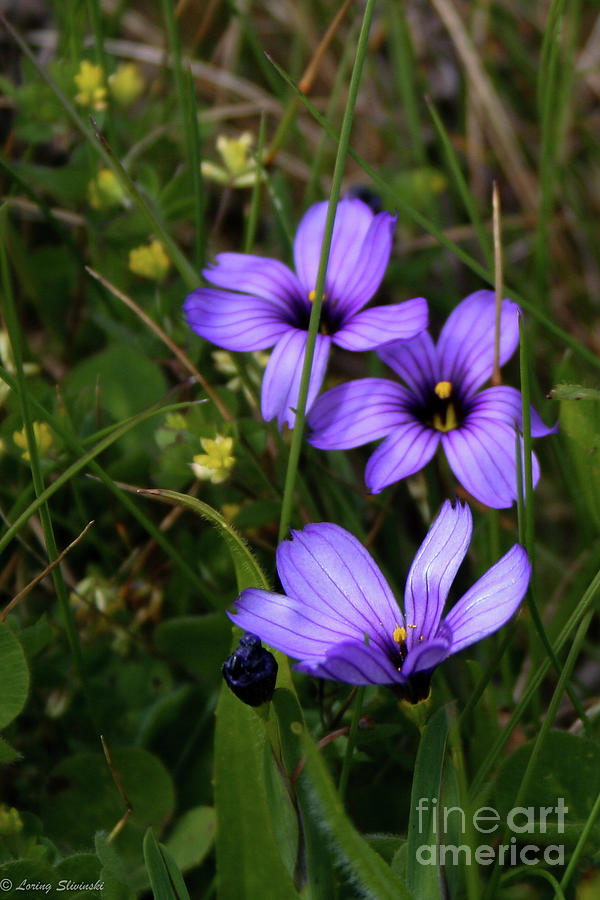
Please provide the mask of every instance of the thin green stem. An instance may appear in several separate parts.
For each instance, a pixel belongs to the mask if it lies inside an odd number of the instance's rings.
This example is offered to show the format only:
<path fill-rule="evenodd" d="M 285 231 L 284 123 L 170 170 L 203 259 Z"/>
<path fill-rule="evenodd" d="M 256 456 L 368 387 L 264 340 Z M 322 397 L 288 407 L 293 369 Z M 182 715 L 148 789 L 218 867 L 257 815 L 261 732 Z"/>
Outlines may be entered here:
<path fill-rule="evenodd" d="M 349 778 L 359 725 L 365 690 L 364 686 L 360 686 L 357 691 L 354 703 L 353 713 L 341 772 L 338 791 L 340 798 L 344 798 Z"/>
<path fill-rule="evenodd" d="M 336 211 L 340 193 L 359 85 L 367 49 L 369 32 L 375 4 L 374 0 L 367 0 L 358 41 L 356 56 L 349 87 L 348 101 L 342 123 L 336 158 L 315 288 L 315 296 L 312 305 L 294 429 L 291 444 L 285 483 L 279 532 L 279 541 L 286 537 L 291 519 L 296 478 L 303 436 L 307 397 L 313 358 L 320 318 L 327 267 Z"/>

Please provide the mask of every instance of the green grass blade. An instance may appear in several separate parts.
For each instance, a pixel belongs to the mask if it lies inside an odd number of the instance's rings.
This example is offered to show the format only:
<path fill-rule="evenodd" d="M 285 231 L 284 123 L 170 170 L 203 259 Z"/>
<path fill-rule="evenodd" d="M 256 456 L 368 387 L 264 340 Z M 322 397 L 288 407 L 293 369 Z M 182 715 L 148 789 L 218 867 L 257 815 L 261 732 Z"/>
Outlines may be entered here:
<path fill-rule="evenodd" d="M 285 483 L 279 531 L 279 541 L 287 535 L 291 519 L 296 477 L 303 437 L 307 397 L 314 352 L 319 325 L 327 267 L 336 210 L 339 199 L 359 85 L 368 44 L 369 32 L 374 10 L 374 0 L 367 0 L 358 41 L 355 60 L 348 93 L 348 100 L 341 128 L 324 231 L 315 289 L 315 298 L 312 305 L 294 429 L 291 444 Z"/>

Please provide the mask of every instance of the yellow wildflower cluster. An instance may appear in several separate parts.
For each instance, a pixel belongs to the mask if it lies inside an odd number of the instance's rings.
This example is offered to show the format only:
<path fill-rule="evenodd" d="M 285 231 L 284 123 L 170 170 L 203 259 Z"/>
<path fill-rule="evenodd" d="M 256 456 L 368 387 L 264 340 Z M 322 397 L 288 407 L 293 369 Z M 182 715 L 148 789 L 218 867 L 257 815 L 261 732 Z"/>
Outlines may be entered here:
<path fill-rule="evenodd" d="M 105 210 L 116 207 L 122 204 L 125 198 L 125 193 L 119 181 L 114 173 L 109 168 L 101 168 L 96 177 L 89 182 L 88 189 L 88 197 L 90 204 L 94 209 Z"/>
<path fill-rule="evenodd" d="M 104 72 L 101 66 L 84 59 L 81 61 L 78 73 L 74 77 L 75 83 L 79 91 L 75 97 L 76 102 L 82 106 L 86 106 L 98 111 L 105 109 L 107 104 L 106 101 L 107 89 L 104 82 Z"/>
<path fill-rule="evenodd" d="M 157 281 L 161 281 L 165 276 L 170 266 L 171 262 L 162 245 L 159 241 L 155 239 L 149 245 L 145 245 L 132 249 L 129 254 L 129 268 L 133 273 L 146 278 Z"/>
<path fill-rule="evenodd" d="M 51 430 L 46 422 L 33 421 L 33 426 L 34 436 L 40 458 L 44 458 L 52 445 L 53 441 Z M 22 459 L 26 461 L 30 461 L 30 455 L 28 447 L 26 430 L 25 425 L 22 429 L 14 432 L 13 437 L 14 442 L 18 447 L 22 449 Z"/>
<path fill-rule="evenodd" d="M 202 176 L 221 184 L 226 184 L 241 188 L 252 186 L 255 180 L 256 164 L 249 154 L 250 149 L 253 143 L 253 135 L 249 132 L 245 132 L 236 138 L 231 138 L 221 135 L 217 138 L 216 146 L 225 166 L 220 166 L 206 160 L 201 163 Z"/>
<path fill-rule="evenodd" d="M 194 456 L 191 466 L 196 478 L 200 480 L 207 480 L 214 484 L 222 483 L 228 478 L 230 471 L 235 463 L 235 458 L 232 454 L 233 444 L 233 438 L 217 434 L 215 439 L 201 438 L 201 445 L 205 452 Z"/>
<path fill-rule="evenodd" d="M 125 107 L 134 102 L 140 95 L 144 89 L 144 80 L 141 72 L 138 66 L 134 63 L 121 63 L 114 73 L 109 76 L 108 81 L 111 94 L 119 105 Z"/>

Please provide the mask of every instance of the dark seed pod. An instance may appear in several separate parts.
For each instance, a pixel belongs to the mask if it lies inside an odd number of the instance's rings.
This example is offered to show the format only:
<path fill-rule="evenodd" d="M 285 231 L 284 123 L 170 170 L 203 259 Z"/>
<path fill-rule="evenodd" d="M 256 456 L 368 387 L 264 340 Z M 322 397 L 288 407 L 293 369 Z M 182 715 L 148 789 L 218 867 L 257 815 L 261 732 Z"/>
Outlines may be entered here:
<path fill-rule="evenodd" d="M 241 639 L 236 650 L 224 663 L 222 669 L 223 676 L 229 687 L 238 698 L 248 705 L 255 707 L 259 706 L 271 699 L 275 688 L 278 665 L 272 653 L 265 649 L 256 635 L 246 633 Z"/>

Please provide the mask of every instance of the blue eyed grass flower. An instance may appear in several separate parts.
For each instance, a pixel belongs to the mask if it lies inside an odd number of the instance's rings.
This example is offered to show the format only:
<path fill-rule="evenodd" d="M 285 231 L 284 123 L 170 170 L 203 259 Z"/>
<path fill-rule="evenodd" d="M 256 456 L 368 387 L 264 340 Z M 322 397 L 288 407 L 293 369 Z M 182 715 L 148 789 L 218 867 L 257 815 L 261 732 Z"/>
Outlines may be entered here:
<path fill-rule="evenodd" d="M 215 287 L 198 288 L 185 300 L 184 311 L 189 326 L 204 338 L 227 350 L 254 351 L 274 347 L 265 371 L 261 395 L 261 413 L 266 422 L 276 417 L 279 427 L 294 425 L 310 318 L 328 204 L 324 202 L 311 206 L 300 223 L 294 242 L 295 272 L 277 260 L 236 253 L 219 253 L 215 265 L 202 273 Z M 375 215 L 367 205 L 358 199 L 344 199 L 337 207 L 325 288 L 320 332 L 317 336 L 306 409 L 310 409 L 324 380 L 331 344 L 353 351 L 370 350 L 387 341 L 411 338 L 426 327 L 428 313 L 425 298 L 416 298 L 399 304 L 363 309 L 379 287 L 391 253 L 395 218 L 386 212 Z"/>
<path fill-rule="evenodd" d="M 377 494 L 387 486 L 419 471 L 431 460 L 440 444 L 457 479 L 474 498 L 492 508 L 509 508 L 517 497 L 516 454 L 515 430 L 522 431 L 521 393 L 508 385 L 480 389 L 492 374 L 494 350 L 494 292 L 482 289 L 464 299 L 448 317 L 436 345 L 427 330 L 408 341 L 390 343 L 378 349 L 378 355 L 404 380 L 404 385 L 384 378 L 365 378 L 337 386 L 320 396 L 309 415 L 310 443 L 321 449 L 346 449 L 384 438 L 367 463 L 364 479 L 370 491 Z M 502 303 L 500 335 L 500 365 L 504 364 L 512 355 L 519 342 L 519 307 L 506 298 Z M 533 437 L 545 436 L 555 430 L 545 426 L 537 413 L 531 409 L 531 428 Z M 534 484 L 539 480 L 539 467 L 536 457 L 532 455 Z"/>
<path fill-rule="evenodd" d="M 429 696 L 431 672 L 446 658 L 495 632 L 515 614 L 528 587 L 531 569 L 526 551 L 516 544 L 469 589 L 445 617 L 443 611 L 452 582 L 466 554 L 472 534 L 472 515 L 467 505 L 446 501 L 417 553 L 408 574 L 402 610 L 377 565 L 361 543 L 348 531 L 332 523 L 310 524 L 279 545 L 277 552 L 277 570 L 285 595 L 258 589 L 245 589 L 235 602 L 236 611 L 228 615 L 237 625 L 259 636 L 264 642 L 299 660 L 296 669 L 315 676 L 357 685 L 382 684 L 392 686 L 401 697 L 415 703 Z"/>

